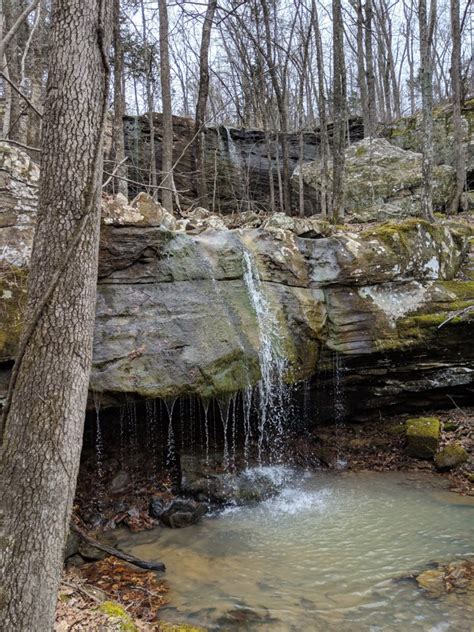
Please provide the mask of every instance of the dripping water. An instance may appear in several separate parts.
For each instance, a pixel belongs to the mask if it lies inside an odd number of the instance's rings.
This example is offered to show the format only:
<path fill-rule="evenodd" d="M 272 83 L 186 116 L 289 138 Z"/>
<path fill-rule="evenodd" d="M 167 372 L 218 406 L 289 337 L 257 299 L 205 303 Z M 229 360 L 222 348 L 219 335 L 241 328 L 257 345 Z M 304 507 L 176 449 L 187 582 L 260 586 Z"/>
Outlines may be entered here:
<path fill-rule="evenodd" d="M 342 358 L 338 351 L 335 351 L 334 360 L 334 418 L 335 428 L 336 450 L 336 464 L 338 468 L 342 469 L 346 467 L 347 463 L 340 455 L 340 447 L 345 415 L 345 409 L 344 392 L 342 382 L 344 368 Z"/>
<path fill-rule="evenodd" d="M 94 404 L 96 415 L 96 461 L 98 485 L 98 496 L 101 500 L 103 489 L 103 458 L 104 448 L 103 441 L 100 418 L 100 414 L 101 394 L 95 391 L 93 393 Z"/>

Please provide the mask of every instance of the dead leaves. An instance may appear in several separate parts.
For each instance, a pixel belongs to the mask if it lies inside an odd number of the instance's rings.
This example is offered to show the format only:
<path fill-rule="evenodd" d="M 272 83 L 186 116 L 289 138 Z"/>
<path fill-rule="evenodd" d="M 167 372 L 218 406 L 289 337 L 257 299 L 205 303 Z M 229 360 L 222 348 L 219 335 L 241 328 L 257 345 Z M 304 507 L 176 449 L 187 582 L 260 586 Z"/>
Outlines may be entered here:
<path fill-rule="evenodd" d="M 149 622 L 156 621 L 156 616 L 159 608 L 168 603 L 168 599 L 164 596 L 168 589 L 166 582 L 157 578 L 154 572 L 136 569 L 112 557 L 108 557 L 101 561 L 85 565 L 81 569 L 81 574 L 89 583 L 103 591 L 109 598 L 119 602 L 125 606 L 130 615 L 134 618 Z"/>

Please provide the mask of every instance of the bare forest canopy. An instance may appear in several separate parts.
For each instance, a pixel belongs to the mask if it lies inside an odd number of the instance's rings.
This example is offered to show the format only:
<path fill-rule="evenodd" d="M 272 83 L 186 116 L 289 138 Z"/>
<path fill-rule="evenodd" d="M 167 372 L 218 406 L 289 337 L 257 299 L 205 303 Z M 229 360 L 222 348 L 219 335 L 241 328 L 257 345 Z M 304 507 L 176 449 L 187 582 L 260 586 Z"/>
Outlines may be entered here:
<path fill-rule="evenodd" d="M 460 106 L 473 91 L 472 59 L 473 39 L 472 4 L 467 0 L 331 0 L 229 0 L 201 2 L 154 0 L 114 0 L 113 46 L 110 52 L 110 111 L 113 122 L 106 174 L 113 191 L 127 195 L 146 185 L 168 210 L 189 206 L 189 194 L 182 201 L 172 173 L 182 157 L 173 152 L 173 116 L 189 118 L 187 145 L 193 156 L 188 171 L 193 177 L 192 194 L 197 204 L 210 208 L 213 194 L 209 178 L 209 147 L 204 128 L 220 126 L 261 130 L 268 160 L 278 167 L 268 178 L 274 190 L 268 191 L 270 209 L 304 213 L 308 205 L 301 182 L 296 194 L 290 180 L 295 166 L 295 146 L 299 153 L 296 162 L 305 162 L 304 134 L 318 130 L 322 167 L 319 211 L 336 216 L 343 213 L 344 148 L 352 121 L 360 119 L 364 136 L 376 136 L 379 126 L 422 110 L 431 111 L 433 103 L 456 101 Z M 1 0 L 0 37 L 2 41 L 0 82 L 2 138 L 31 148 L 33 157 L 39 158 L 41 113 L 47 84 L 51 0 Z M 124 138 L 123 116 L 143 116 L 148 118 L 148 160 L 133 166 Z M 429 116 L 422 118 L 427 170 L 433 161 Z M 159 134 L 163 140 L 157 148 L 153 112 L 162 112 Z M 458 188 L 462 193 L 465 171 L 459 165 Z M 427 189 L 425 216 L 433 216 Z M 458 192 L 452 207 L 459 207 L 461 196 Z"/>

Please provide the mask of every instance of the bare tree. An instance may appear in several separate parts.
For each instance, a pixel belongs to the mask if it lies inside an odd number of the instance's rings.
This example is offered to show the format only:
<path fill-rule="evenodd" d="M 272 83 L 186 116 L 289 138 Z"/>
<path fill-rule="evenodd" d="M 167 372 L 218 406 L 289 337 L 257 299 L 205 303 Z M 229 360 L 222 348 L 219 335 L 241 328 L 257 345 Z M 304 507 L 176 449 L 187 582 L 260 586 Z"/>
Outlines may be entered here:
<path fill-rule="evenodd" d="M 37 226 L 30 266 L 28 298 L 24 327 L 4 409 L 0 469 L 0 495 L 3 505 L 1 561 L 0 604 L 2 628 L 10 632 L 48 631 L 52 629 L 64 548 L 77 478 L 92 354 L 100 217 L 99 199 L 101 186 L 103 130 L 106 116 L 109 75 L 108 52 L 111 31 L 110 4 L 100 0 L 62 0 L 55 3 L 52 13 L 49 70 L 43 126 L 41 169 Z"/>
<path fill-rule="evenodd" d="M 123 163 L 125 159 L 124 134 L 124 126 L 123 119 L 125 112 L 125 99 L 123 82 L 124 66 L 124 54 L 120 24 L 120 0 L 113 0 L 113 36 L 114 58 L 114 108 L 113 129 L 111 159 L 117 164 L 116 174 L 118 177 L 114 179 L 114 191 L 122 194 L 128 197 L 127 168 Z"/>
<path fill-rule="evenodd" d="M 160 42 L 160 72 L 162 95 L 162 126 L 163 130 L 162 143 L 162 179 L 161 183 L 163 187 L 161 195 L 161 200 L 163 205 L 169 212 L 173 213 L 173 129 L 171 87 L 169 52 L 169 30 L 167 4 L 165 0 L 159 0 Z"/>
<path fill-rule="evenodd" d="M 466 177 L 466 171 L 463 141 L 463 134 L 461 112 L 461 44 L 460 17 L 460 11 L 459 0 L 450 0 L 451 29 L 452 39 L 451 74 L 453 116 L 452 120 L 453 128 L 455 158 L 456 176 L 456 189 L 451 206 L 451 212 L 456 213 L 459 209 L 461 198 L 465 183 Z"/>
<path fill-rule="evenodd" d="M 195 147 L 197 182 L 197 190 L 200 203 L 206 207 L 208 206 L 205 155 L 205 131 L 204 129 L 206 110 L 209 92 L 209 48 L 210 44 L 212 27 L 217 4 L 217 0 L 209 0 L 204 20 L 202 32 L 199 61 L 199 84 L 198 97 L 196 106 L 195 125 Z"/>
<path fill-rule="evenodd" d="M 431 0 L 428 13 L 427 0 L 419 0 L 418 9 L 420 48 L 420 72 L 422 107 L 422 148 L 423 158 L 422 162 L 423 188 L 421 203 L 423 216 L 430 221 L 434 221 L 432 198 L 433 137 L 433 120 L 432 116 L 433 102 L 432 72 L 433 60 L 433 38 L 436 21 L 436 0 Z"/>
<path fill-rule="evenodd" d="M 342 17 L 341 0 L 333 0 L 332 4 L 333 10 L 333 81 L 334 85 L 333 108 L 334 127 L 333 136 L 333 166 L 332 219 L 336 224 L 344 215 L 343 198 L 345 154 L 346 108 L 346 74 L 344 54 L 344 29 Z"/>

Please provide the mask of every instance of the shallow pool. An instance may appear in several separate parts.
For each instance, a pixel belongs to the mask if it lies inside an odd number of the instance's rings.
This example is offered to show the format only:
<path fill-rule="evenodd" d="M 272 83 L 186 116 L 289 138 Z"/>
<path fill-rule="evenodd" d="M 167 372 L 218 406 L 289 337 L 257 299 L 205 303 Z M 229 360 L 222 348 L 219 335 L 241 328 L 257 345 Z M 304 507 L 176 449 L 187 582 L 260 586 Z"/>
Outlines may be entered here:
<path fill-rule="evenodd" d="M 216 630 L 333 631 L 425 630 L 435 632 L 473 630 L 474 599 L 452 595 L 430 600 L 413 582 L 399 579 L 411 571 L 427 568 L 430 563 L 474 555 L 474 499 L 461 497 L 443 489 L 438 478 L 431 475 L 390 473 L 297 473 L 288 471 L 286 483 L 278 496 L 260 504 L 228 509 L 218 515 L 206 518 L 196 526 L 179 530 L 158 529 L 138 534 L 121 534 L 121 548 L 142 558 L 165 561 L 172 604 L 162 612 L 163 619 L 194 623 Z"/>

